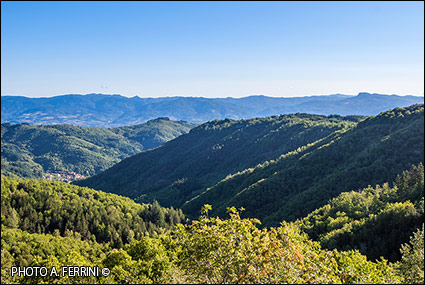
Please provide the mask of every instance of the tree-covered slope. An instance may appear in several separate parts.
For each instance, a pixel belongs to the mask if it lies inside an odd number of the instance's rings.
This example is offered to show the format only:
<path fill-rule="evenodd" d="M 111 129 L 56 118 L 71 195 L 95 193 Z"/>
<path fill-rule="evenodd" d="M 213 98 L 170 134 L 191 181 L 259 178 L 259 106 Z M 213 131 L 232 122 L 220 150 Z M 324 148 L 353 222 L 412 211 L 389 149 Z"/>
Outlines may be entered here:
<path fill-rule="evenodd" d="M 32 233 L 47 233 L 56 235 L 77 237 L 83 240 L 92 240 L 102 243 L 107 243 L 114 247 L 121 247 L 135 239 L 139 239 L 145 235 L 163 232 L 176 224 L 184 221 L 184 217 L 181 211 L 170 208 L 161 208 L 158 203 L 148 204 L 138 204 L 128 198 L 83 187 L 76 186 L 61 182 L 42 180 L 16 179 L 1 175 L 1 219 L 2 227 L 17 228 Z"/>
<path fill-rule="evenodd" d="M 228 177 L 182 206 L 183 211 L 191 215 L 196 215 L 203 204 L 208 203 L 213 205 L 213 214 L 224 215 L 226 207 L 232 206 L 245 207 L 247 216 L 260 218 L 265 225 L 277 225 L 283 220 L 292 220 L 305 216 L 310 212 L 322 206 L 330 199 L 343 192 L 360 189 L 368 186 L 394 180 L 397 174 L 424 160 L 424 105 L 414 105 L 409 107 L 393 109 L 362 121 L 354 128 L 346 130 L 339 130 L 324 138 L 282 156 L 275 161 L 270 161 L 256 167 Z"/>
<path fill-rule="evenodd" d="M 388 183 L 371 188 L 370 186 L 359 191 L 344 192 L 324 206 L 311 212 L 308 216 L 299 221 L 302 229 L 313 239 L 319 241 L 323 247 L 330 249 L 347 250 L 356 249 L 373 260 L 382 256 L 391 261 L 399 260 L 401 256 L 400 248 L 402 243 L 408 243 L 410 235 L 423 225 L 424 217 L 424 168 L 422 163 L 397 176 L 392 188 Z"/>
<path fill-rule="evenodd" d="M 164 206 L 171 206 L 179 207 L 186 201 L 199 194 L 208 187 L 212 186 L 228 175 L 271 159 L 327 136 L 337 130 L 343 130 L 354 126 L 363 117 L 355 116 L 348 117 L 296 114 L 236 121 L 230 119 L 207 122 L 193 129 L 188 133 L 168 142 L 159 148 L 138 154 L 126 159 L 104 172 L 83 181 L 77 181 L 78 185 L 82 185 L 135 198 L 142 202 L 157 200 Z"/>
<path fill-rule="evenodd" d="M 67 125 L 55 125 L 1 124 L 1 162 L 2 174 L 28 178 L 38 178 L 47 173 L 58 173 L 72 171 L 87 176 L 92 175 L 106 169 L 119 161 L 140 151 L 157 147 L 167 141 L 189 131 L 195 124 L 182 121 L 172 121 L 167 118 L 159 118 L 139 125 L 107 129 L 82 127 Z"/>
<path fill-rule="evenodd" d="M 2 228 L 1 275 L 1 282 L 9 284 L 170 284 L 270 284 L 291 283 L 360 284 L 423 283 L 423 229 L 415 233 L 409 244 L 403 245 L 403 261 L 395 264 L 383 260 L 372 262 L 357 251 L 342 251 L 322 249 L 318 243 L 311 240 L 292 223 L 282 223 L 280 227 L 262 231 L 256 227 L 257 219 L 242 219 L 233 207 L 227 220 L 202 216 L 200 220 L 184 226 L 179 224 L 171 232 L 151 237 L 145 236 L 140 241 L 135 240 L 120 249 L 112 249 L 108 246 L 91 241 L 82 241 L 74 237 L 63 237 L 46 234 L 32 234 L 18 229 Z M 68 267 L 73 266 L 98 266 L 100 270 L 106 267 L 111 273 L 107 276 L 83 276 L 64 274 L 40 276 L 35 274 L 31 276 L 17 275 L 12 276 L 10 268 L 14 266 L 37 266 L 46 267 L 49 273 L 53 265 L 60 274 L 62 267 Z"/>
<path fill-rule="evenodd" d="M 77 277 L 61 276 L 60 272 L 60 268 L 65 266 L 99 266 L 101 261 L 111 249 L 108 245 L 95 242 L 91 240 L 82 240 L 73 236 L 62 237 L 58 235 L 30 233 L 19 229 L 11 228 L 6 228 L 2 226 L 1 233 L 1 284 L 55 284 L 59 283 L 68 284 L 94 284 L 99 283 L 98 278 L 85 276 Z M 11 271 L 12 266 L 24 268 L 23 267 L 35 266 L 48 267 L 50 271 L 54 266 L 58 272 L 58 276 L 52 275 L 42 276 L 34 274 L 32 277 L 24 277 L 24 274 L 12 276 Z"/>
<path fill-rule="evenodd" d="M 173 283 L 338 283 L 423 283 L 423 228 L 415 232 L 409 243 L 402 245 L 402 262 L 389 263 L 385 260 L 368 261 L 364 255 L 354 250 L 346 251 L 322 249 L 319 243 L 311 240 L 299 229 L 298 224 L 283 222 L 276 228 L 260 229 L 255 225 L 261 222 L 256 219 L 242 219 L 234 207 L 229 208 L 230 218 L 226 220 L 208 216 L 209 205 L 204 205 L 201 218 L 183 226 L 178 220 L 170 221 L 179 214 L 173 210 L 161 208 L 156 204 L 150 206 L 137 204 L 126 198 L 64 183 L 38 180 L 18 180 L 2 176 L 1 187 L 2 216 L 1 237 L 1 282 L 9 284 L 63 284 L 74 284 Z M 109 276 L 81 276 L 61 275 L 61 268 L 71 266 L 109 268 Z M 23 276 L 11 273 L 11 266 L 31 266 L 46 267 L 49 272 L 54 266 L 59 274 Z M 145 216 L 156 230 L 139 234 L 139 223 L 147 220 Z M 93 234 L 85 235 L 84 224 L 88 225 Z M 106 232 L 107 241 L 95 229 Z M 62 233 L 60 224 L 67 224 L 67 229 Z M 24 230 L 26 224 L 34 224 L 36 229 L 32 226 Z M 48 229 L 51 225 L 55 229 L 52 234 Z M 120 243 L 119 238 L 128 236 L 135 239 L 123 238 Z M 165 226 L 159 226 L 161 219 Z"/>

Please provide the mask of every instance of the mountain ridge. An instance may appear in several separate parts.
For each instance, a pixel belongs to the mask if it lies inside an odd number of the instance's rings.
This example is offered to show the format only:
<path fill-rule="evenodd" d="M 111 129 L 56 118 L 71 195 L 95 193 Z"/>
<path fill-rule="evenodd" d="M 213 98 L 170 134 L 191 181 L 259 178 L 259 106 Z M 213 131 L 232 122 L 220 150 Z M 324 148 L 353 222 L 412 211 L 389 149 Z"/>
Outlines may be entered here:
<path fill-rule="evenodd" d="M 60 124 L 66 123 L 79 126 L 96 127 L 115 127 L 140 124 L 157 117 L 168 117 L 173 120 L 182 120 L 197 123 L 201 123 L 212 120 L 229 118 L 234 119 L 244 119 L 294 113 L 307 113 L 323 115 L 337 114 L 342 115 L 376 115 L 383 111 L 397 107 L 404 107 L 418 103 L 423 103 L 423 97 L 409 95 L 403 96 L 361 92 L 357 95 L 332 94 L 328 95 L 317 95 L 301 97 L 270 97 L 262 95 L 255 95 L 239 98 L 223 98 L 185 97 L 176 96 L 153 98 L 143 98 L 136 96 L 130 98 L 117 94 L 109 95 L 93 93 L 84 95 L 78 94 L 69 94 L 50 97 L 32 98 L 21 96 L 1 96 L 1 123 Z M 363 97 L 367 94 L 368 98 L 373 98 L 372 103 Z"/>

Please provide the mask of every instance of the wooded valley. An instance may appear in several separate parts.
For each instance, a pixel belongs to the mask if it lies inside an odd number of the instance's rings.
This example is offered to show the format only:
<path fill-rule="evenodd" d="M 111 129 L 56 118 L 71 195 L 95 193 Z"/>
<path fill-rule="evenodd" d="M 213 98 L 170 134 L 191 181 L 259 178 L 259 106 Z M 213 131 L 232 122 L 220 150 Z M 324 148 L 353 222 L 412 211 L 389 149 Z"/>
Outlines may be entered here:
<path fill-rule="evenodd" d="M 2 150 L 5 154 L 1 180 L 2 267 L 1 276 L 2 283 L 300 283 L 423 283 L 424 157 L 424 105 L 414 105 L 404 108 L 396 108 L 371 117 L 355 116 L 293 114 L 236 121 L 231 119 L 210 121 L 188 130 L 193 125 L 185 124 L 177 131 L 188 132 L 166 142 L 162 146 L 133 155 L 99 174 L 73 184 L 32 178 L 34 173 L 19 169 L 20 163 L 11 168 L 7 165 L 24 159 L 23 154 L 41 155 L 42 141 L 48 138 L 52 142 L 44 148 L 60 153 L 64 167 L 72 167 L 72 162 L 64 159 L 72 156 L 64 142 L 71 139 L 88 148 L 110 142 L 109 148 L 114 150 L 118 142 L 125 150 L 148 147 L 141 142 L 153 136 L 141 130 L 144 126 L 124 127 L 104 130 L 66 126 L 2 125 Z M 11 266 L 39 266 L 60 268 L 67 265 L 108 267 L 111 271 L 108 277 L 11 276 Z M 165 119 L 159 119 L 164 136 L 170 133 L 167 124 L 178 124 Z M 10 151 L 19 143 L 19 148 L 13 157 Z"/>

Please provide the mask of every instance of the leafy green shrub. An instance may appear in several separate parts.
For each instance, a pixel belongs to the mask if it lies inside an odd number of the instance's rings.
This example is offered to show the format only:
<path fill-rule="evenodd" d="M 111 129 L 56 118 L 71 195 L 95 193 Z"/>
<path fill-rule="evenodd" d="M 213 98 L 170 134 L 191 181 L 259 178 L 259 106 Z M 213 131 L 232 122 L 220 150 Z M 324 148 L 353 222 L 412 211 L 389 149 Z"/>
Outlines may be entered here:
<path fill-rule="evenodd" d="M 389 266 L 385 260 L 376 263 L 367 261 L 366 257 L 355 251 L 343 252 L 322 250 L 318 243 L 307 239 L 295 224 L 283 222 L 279 228 L 263 229 L 258 229 L 255 225 L 260 223 L 257 219 L 241 219 L 239 213 L 234 207 L 229 208 L 230 216 L 228 220 L 206 216 L 210 207 L 205 207 L 199 221 L 193 221 L 191 225 L 177 225 L 172 235 L 176 243 L 180 248 L 178 255 L 178 265 L 186 273 L 189 281 L 199 283 L 356 283 L 360 282 L 369 283 L 387 283 L 398 282 L 399 278 L 395 274 L 393 268 Z"/>
<path fill-rule="evenodd" d="M 402 260 L 397 264 L 400 274 L 403 278 L 404 283 L 409 284 L 424 284 L 424 224 L 422 224 L 422 229 L 420 229 L 411 236 L 409 243 L 403 244 L 401 250 L 402 256 Z"/>

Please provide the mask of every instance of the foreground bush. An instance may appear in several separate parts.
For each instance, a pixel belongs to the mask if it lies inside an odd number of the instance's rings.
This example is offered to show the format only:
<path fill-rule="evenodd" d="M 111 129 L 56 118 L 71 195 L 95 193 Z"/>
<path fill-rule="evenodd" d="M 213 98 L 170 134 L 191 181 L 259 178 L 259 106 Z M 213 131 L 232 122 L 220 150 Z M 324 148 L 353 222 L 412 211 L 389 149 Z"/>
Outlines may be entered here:
<path fill-rule="evenodd" d="M 229 208 L 230 219 L 210 218 L 206 215 L 210 208 L 207 204 L 203 210 L 204 214 L 199 221 L 195 221 L 190 225 L 178 225 L 172 234 L 176 243 L 180 248 L 178 252 L 178 265 L 186 274 L 189 282 L 206 283 L 391 283 L 400 282 L 393 269 L 384 259 L 378 262 L 370 262 L 357 251 L 342 252 L 322 250 L 319 243 L 309 240 L 294 224 L 283 222 L 280 227 L 260 230 L 254 225 L 261 223 L 256 219 L 241 219 L 238 211 L 234 208 Z"/>

